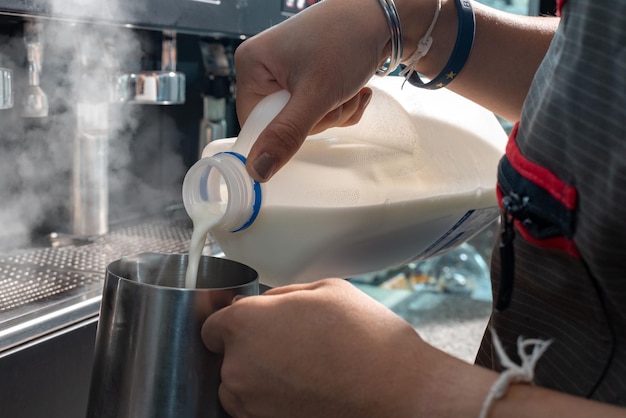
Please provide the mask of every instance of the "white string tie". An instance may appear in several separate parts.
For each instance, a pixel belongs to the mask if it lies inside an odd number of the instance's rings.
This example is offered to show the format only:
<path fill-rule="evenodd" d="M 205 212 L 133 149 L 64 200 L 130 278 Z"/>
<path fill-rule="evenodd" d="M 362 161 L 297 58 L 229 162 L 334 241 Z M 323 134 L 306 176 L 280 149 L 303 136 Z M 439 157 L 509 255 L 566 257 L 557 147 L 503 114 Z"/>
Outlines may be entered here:
<path fill-rule="evenodd" d="M 407 79 L 415 72 L 415 67 L 420 60 L 428 53 L 433 43 L 433 39 L 431 35 L 439 16 L 441 8 L 441 0 L 437 0 L 437 7 L 431 24 L 424 36 L 420 39 L 416 50 L 409 58 L 405 67 L 401 70 L 399 74 Z"/>
<path fill-rule="evenodd" d="M 496 353 L 501 364 L 505 369 L 494 383 L 491 388 L 484 402 L 479 418 L 486 418 L 490 408 L 494 401 L 503 397 L 512 383 L 532 383 L 534 379 L 534 370 L 537 362 L 547 349 L 553 340 L 530 339 L 524 339 L 520 336 L 517 341 L 517 351 L 521 361 L 521 365 L 515 364 L 507 355 L 495 330 L 491 329 L 493 343 Z"/>

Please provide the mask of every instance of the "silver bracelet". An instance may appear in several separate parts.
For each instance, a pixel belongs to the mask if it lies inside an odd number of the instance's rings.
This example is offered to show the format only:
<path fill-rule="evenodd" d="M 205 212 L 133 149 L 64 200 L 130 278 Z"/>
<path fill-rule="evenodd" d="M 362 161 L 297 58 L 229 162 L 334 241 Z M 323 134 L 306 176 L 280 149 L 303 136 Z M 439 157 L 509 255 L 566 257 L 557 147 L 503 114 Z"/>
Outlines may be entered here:
<path fill-rule="evenodd" d="M 393 0 L 378 0 L 385 14 L 391 35 L 391 51 L 390 56 L 383 65 L 376 70 L 376 75 L 380 76 L 384 76 L 393 71 L 398 67 L 401 61 L 403 50 L 401 25 L 397 9 Z"/>

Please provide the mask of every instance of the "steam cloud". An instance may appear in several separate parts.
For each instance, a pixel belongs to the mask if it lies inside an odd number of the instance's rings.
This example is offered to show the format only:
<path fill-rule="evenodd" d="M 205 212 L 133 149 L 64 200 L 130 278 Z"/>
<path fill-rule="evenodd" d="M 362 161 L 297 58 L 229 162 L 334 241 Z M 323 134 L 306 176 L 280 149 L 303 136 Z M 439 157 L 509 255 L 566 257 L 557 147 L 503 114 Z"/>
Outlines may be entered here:
<path fill-rule="evenodd" d="M 41 41 L 43 49 L 41 87 L 49 98 L 50 114 L 46 119 L 22 118 L 20 114 L 22 88 L 27 84 L 26 55 L 23 35 L 18 25 L 7 33 L 0 34 L 0 66 L 13 69 L 15 98 L 13 109 L 0 111 L 0 251 L 30 244 L 34 230 L 65 232 L 71 223 L 72 178 L 74 141 L 78 131 L 76 110 L 80 103 L 102 104 L 100 108 L 107 113 L 108 129 L 98 134 L 108 136 L 109 193 L 119 197 L 110 204 L 131 203 L 149 213 L 157 210 L 151 204 L 162 205 L 163 178 L 171 178 L 172 183 L 181 178 L 186 169 L 180 156 L 174 150 L 181 137 L 173 121 L 152 110 L 147 113 L 155 114 L 155 120 L 146 119 L 144 110 L 150 106 L 122 104 L 109 104 L 113 91 L 112 79 L 115 74 L 141 70 L 142 45 L 137 32 L 120 26 L 80 23 L 81 16 L 76 16 L 75 23 L 44 19 Z M 119 22 L 128 1 L 70 0 L 53 0 L 53 10 L 78 10 L 87 22 L 91 16 L 102 16 L 102 8 Z M 132 158 L 133 153 L 142 157 L 137 161 Z M 161 143 L 158 138 L 168 139 Z"/>

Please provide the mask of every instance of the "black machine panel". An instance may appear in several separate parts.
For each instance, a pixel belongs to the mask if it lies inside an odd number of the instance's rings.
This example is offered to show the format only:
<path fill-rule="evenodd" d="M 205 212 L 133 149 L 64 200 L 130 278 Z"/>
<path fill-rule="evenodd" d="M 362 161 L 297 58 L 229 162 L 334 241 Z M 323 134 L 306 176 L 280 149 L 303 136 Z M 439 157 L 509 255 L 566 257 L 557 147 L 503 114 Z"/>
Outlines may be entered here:
<path fill-rule="evenodd" d="M 174 29 L 180 33 L 211 34 L 231 36 L 252 35 L 280 22 L 293 12 L 284 9 L 281 0 L 114 0 L 91 2 L 76 0 L 0 0 L 0 14 L 9 14 L 46 17 L 82 21 L 109 23 L 117 25 L 130 25 L 141 28 L 152 29 Z"/>

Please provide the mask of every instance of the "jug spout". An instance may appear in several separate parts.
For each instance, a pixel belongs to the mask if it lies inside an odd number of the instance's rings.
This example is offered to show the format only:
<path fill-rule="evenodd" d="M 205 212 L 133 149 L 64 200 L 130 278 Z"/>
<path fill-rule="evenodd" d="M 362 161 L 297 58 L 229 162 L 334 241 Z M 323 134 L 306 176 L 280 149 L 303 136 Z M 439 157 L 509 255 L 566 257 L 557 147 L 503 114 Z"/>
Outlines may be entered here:
<path fill-rule="evenodd" d="M 235 152 L 221 152 L 212 156 L 203 158 L 194 164 L 187 173 L 183 182 L 183 200 L 186 211 L 194 222 L 203 218 L 205 213 L 211 213 L 213 218 L 220 215 L 212 224 L 212 228 L 227 230 L 234 232 L 245 229 L 253 223 L 259 212 L 262 200 L 261 185 L 249 176 L 246 170 L 244 156 Z"/>
<path fill-rule="evenodd" d="M 230 150 L 209 155 L 196 162 L 188 171 L 183 182 L 183 200 L 186 211 L 194 221 L 202 217 L 202 213 L 208 211 L 214 215 L 221 211 L 222 217 L 213 224 L 212 228 L 236 232 L 248 228 L 255 220 L 261 207 L 262 199 L 262 185 L 250 177 L 246 170 L 246 158 L 252 146 L 261 133 L 286 105 L 290 97 L 290 93 L 284 89 L 263 98 L 252 111 Z"/>

